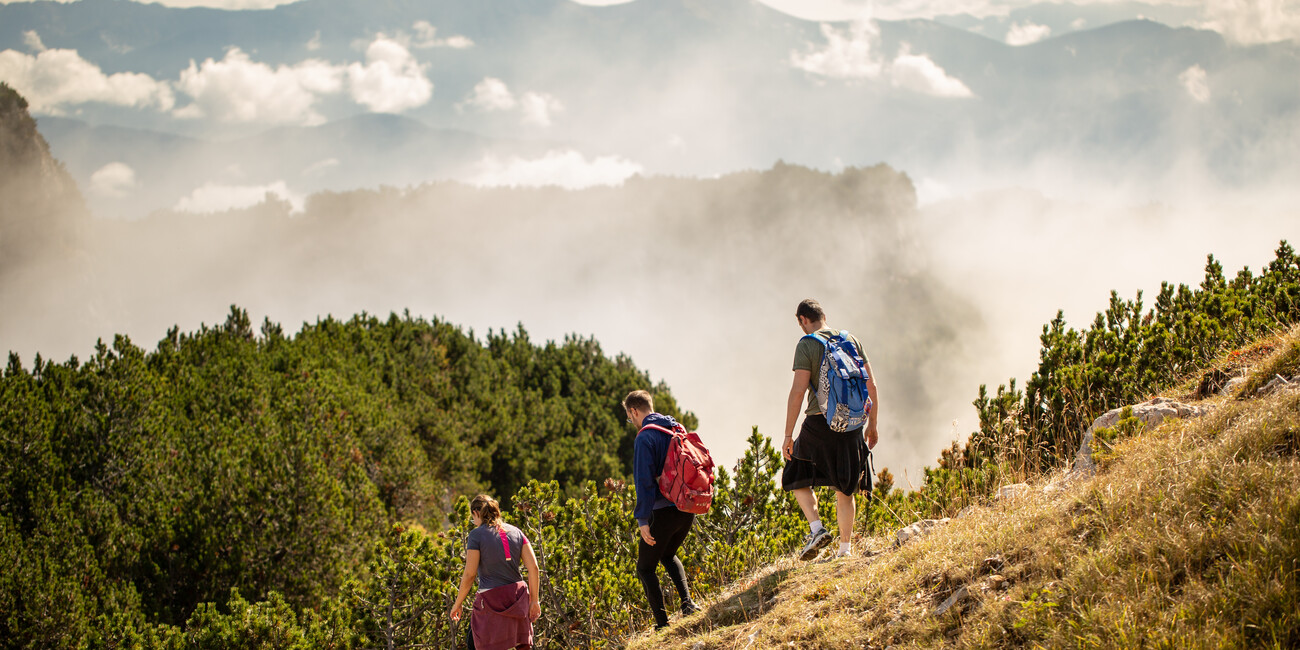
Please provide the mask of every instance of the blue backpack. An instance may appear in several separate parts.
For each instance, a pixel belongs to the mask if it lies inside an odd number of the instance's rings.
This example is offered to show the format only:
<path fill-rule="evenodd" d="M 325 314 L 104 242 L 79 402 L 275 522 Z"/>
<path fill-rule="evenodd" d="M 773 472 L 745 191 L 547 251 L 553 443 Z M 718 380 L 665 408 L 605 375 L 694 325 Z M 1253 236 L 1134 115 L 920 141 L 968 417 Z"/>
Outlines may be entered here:
<path fill-rule="evenodd" d="M 865 361 L 848 335 L 847 331 L 841 330 L 837 335 L 827 338 L 817 333 L 807 335 L 803 338 L 813 338 L 823 345 L 824 353 L 817 382 L 816 397 L 831 430 L 838 432 L 846 432 L 862 427 L 867 420 L 872 404 L 866 385 L 868 378 Z"/>

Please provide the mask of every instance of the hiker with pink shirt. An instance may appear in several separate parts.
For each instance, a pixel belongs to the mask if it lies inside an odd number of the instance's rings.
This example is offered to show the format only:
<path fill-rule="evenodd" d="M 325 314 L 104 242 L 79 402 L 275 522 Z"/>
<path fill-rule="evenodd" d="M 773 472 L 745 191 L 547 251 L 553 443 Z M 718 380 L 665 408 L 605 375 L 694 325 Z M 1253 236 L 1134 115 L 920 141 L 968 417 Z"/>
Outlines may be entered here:
<path fill-rule="evenodd" d="M 521 530 L 502 521 L 498 501 L 486 495 L 478 495 L 471 501 L 471 518 L 476 527 L 467 536 L 466 566 L 463 573 L 457 598 L 450 611 L 451 618 L 458 622 L 462 616 L 462 607 L 477 577 L 478 591 L 474 600 L 470 622 L 471 633 L 469 646 L 470 650 L 488 650 L 527 649 L 532 647 L 533 639 L 532 623 L 540 616 L 539 570 L 532 546 Z M 528 573 L 526 584 L 520 572 L 521 561 Z"/>

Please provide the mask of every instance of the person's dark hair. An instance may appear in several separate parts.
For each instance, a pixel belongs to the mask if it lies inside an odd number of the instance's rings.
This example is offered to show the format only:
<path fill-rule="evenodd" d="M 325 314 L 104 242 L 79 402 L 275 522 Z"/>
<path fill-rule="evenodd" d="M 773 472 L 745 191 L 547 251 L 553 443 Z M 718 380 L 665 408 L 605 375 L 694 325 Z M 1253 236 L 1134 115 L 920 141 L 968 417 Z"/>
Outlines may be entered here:
<path fill-rule="evenodd" d="M 640 411 L 653 412 L 653 399 L 650 393 L 644 390 L 637 390 L 628 394 L 621 403 L 625 410 L 635 408 Z"/>
<path fill-rule="evenodd" d="M 797 308 L 796 315 L 815 322 L 825 320 L 825 313 L 817 300 L 809 298 L 800 302 Z"/>
<path fill-rule="evenodd" d="M 471 503 L 471 512 L 478 515 L 482 523 L 494 528 L 498 528 L 501 522 L 501 513 L 499 503 L 489 495 L 481 494 L 474 497 Z"/>

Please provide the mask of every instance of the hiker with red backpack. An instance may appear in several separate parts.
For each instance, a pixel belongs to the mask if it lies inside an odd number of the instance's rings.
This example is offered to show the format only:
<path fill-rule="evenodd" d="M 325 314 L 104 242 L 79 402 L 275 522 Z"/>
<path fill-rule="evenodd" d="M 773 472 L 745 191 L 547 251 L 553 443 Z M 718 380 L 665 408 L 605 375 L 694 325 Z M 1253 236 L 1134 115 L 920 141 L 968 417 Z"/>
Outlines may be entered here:
<path fill-rule="evenodd" d="M 860 342 L 849 332 L 827 328 L 825 312 L 816 300 L 807 299 L 799 303 L 796 312 L 797 323 L 804 334 L 797 345 L 793 364 L 794 380 L 788 396 L 783 453 L 786 463 L 782 473 L 782 487 L 793 493 L 809 523 L 810 531 L 799 554 L 801 560 L 813 559 L 834 539 L 820 519 L 813 487 L 824 486 L 835 488 L 840 544 L 836 557 L 850 556 L 852 531 L 855 514 L 854 494 L 860 490 L 870 491 L 872 478 L 869 469 L 870 450 L 877 442 L 878 394 L 868 360 Z M 808 400 L 798 438 L 792 434 L 806 393 Z"/>
<path fill-rule="evenodd" d="M 662 565 L 678 593 L 683 616 L 699 610 L 690 596 L 684 568 L 676 554 L 688 535 L 697 512 L 706 512 L 712 497 L 712 462 L 696 434 L 688 432 L 671 417 L 654 412 L 652 397 L 647 391 L 637 390 L 628 394 L 622 403 L 629 422 L 636 425 L 638 432 L 634 445 L 633 473 L 636 498 L 634 513 L 639 527 L 637 574 L 643 585 L 654 617 L 656 630 L 666 627 L 668 623 L 663 594 L 656 572 L 658 565 Z"/>

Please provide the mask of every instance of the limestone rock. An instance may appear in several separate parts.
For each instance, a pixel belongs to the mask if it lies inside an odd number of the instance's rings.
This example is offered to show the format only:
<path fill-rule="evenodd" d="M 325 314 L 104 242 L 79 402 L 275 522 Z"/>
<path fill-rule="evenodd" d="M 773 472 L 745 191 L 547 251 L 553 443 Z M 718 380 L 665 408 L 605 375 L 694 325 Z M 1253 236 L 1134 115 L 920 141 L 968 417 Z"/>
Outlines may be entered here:
<path fill-rule="evenodd" d="M 1279 374 L 1273 377 L 1269 382 L 1257 390 L 1257 395 L 1265 395 L 1284 390 L 1291 391 L 1300 390 L 1300 376 L 1291 377 L 1289 379 Z"/>
<path fill-rule="evenodd" d="M 1132 415 L 1151 428 L 1157 426 L 1169 417 L 1181 418 L 1198 417 L 1206 412 L 1204 408 L 1161 397 L 1132 406 Z M 1090 477 L 1095 474 L 1095 465 L 1092 460 L 1092 442 L 1095 430 L 1115 426 L 1119 421 L 1124 408 L 1117 408 L 1109 411 L 1096 419 L 1085 433 L 1075 457 L 1073 466 L 1067 478 L 1071 480 Z"/>
<path fill-rule="evenodd" d="M 1024 482 L 1015 484 L 1003 486 L 999 488 L 996 496 L 996 500 L 1011 499 L 1024 495 L 1030 491 L 1030 486 Z"/>
<path fill-rule="evenodd" d="M 956 604 L 968 597 L 969 593 L 967 587 L 963 586 L 957 590 L 951 595 L 931 613 L 931 617 L 937 617 L 943 614 Z"/>
<path fill-rule="evenodd" d="M 896 544 L 900 546 L 912 539 L 920 537 L 928 533 L 935 527 L 950 522 L 949 518 L 941 519 L 928 519 L 915 522 L 901 529 L 897 533 L 897 539 Z"/>

